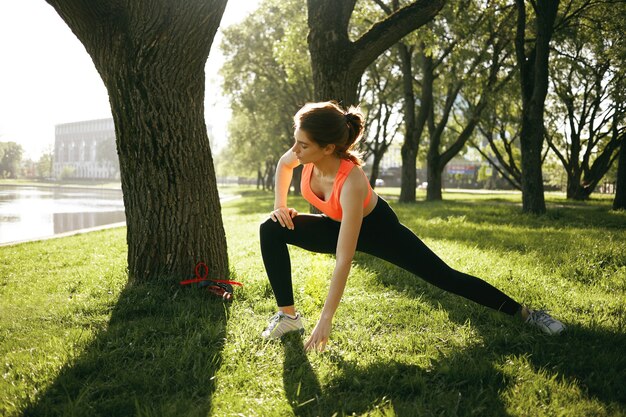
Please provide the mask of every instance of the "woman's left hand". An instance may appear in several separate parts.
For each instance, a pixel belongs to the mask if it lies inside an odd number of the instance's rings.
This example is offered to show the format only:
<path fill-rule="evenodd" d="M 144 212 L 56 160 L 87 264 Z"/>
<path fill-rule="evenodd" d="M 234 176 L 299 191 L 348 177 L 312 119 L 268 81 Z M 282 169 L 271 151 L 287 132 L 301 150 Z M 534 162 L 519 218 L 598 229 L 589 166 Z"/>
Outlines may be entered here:
<path fill-rule="evenodd" d="M 307 341 L 304 346 L 305 350 L 315 349 L 320 352 L 324 351 L 328 342 L 332 326 L 332 321 L 320 318 L 317 323 L 311 335 Z"/>

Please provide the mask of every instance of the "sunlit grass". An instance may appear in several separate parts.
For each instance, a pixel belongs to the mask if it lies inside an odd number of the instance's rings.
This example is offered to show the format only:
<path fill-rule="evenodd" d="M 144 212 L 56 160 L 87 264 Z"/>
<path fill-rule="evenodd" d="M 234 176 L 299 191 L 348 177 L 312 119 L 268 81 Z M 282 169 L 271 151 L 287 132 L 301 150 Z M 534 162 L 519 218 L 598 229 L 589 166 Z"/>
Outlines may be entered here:
<path fill-rule="evenodd" d="M 219 416 L 348 415 L 609 416 L 626 415 L 626 361 L 622 352 L 626 342 L 626 213 L 611 212 L 609 199 L 574 205 L 557 196 L 548 196 L 549 214 L 541 217 L 520 215 L 520 196 L 449 194 L 443 203 L 391 204 L 401 219 L 453 267 L 482 277 L 522 302 L 547 309 L 569 325 L 569 333 L 553 339 L 509 318 L 442 291 L 389 264 L 359 253 L 356 258 L 343 301 L 336 315 L 330 349 L 322 354 L 304 353 L 300 337 L 289 337 L 283 342 L 261 342 L 259 335 L 276 308 L 259 254 L 258 225 L 272 207 L 272 194 L 247 190 L 242 198 L 223 204 L 232 277 L 245 283 L 228 307 L 205 292 L 156 285 L 126 286 L 124 228 L 43 242 L 0 248 L 0 348 L 3 370 L 0 382 L 0 415 L 212 415 Z M 291 249 L 296 302 L 311 332 L 326 295 L 334 258 Z M 306 213 L 307 204 L 296 198 L 295 207 Z"/>

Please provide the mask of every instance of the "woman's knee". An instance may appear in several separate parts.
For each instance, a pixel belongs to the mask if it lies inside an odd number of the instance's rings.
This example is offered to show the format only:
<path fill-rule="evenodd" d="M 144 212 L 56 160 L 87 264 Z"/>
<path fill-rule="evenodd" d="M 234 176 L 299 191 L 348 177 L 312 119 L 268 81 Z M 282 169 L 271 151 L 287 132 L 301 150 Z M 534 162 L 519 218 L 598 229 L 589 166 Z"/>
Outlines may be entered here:
<path fill-rule="evenodd" d="M 259 228 L 261 237 L 266 237 L 275 235 L 281 232 L 282 226 L 277 222 L 276 222 L 269 217 L 261 223 Z"/>

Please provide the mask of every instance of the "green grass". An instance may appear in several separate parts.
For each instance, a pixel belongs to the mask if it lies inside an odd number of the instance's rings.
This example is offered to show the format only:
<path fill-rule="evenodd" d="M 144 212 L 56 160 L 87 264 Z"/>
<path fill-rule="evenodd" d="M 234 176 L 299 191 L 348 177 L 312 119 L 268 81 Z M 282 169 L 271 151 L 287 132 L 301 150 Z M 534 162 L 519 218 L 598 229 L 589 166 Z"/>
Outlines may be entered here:
<path fill-rule="evenodd" d="M 258 250 L 258 225 L 272 206 L 271 194 L 246 190 L 243 198 L 223 204 L 223 214 L 227 233 L 232 277 L 246 284 L 236 290 L 234 303 L 227 305 L 203 291 L 162 284 L 127 285 L 125 229 L 116 229 L 47 241 L 0 248 L 0 348 L 2 375 L 0 382 L 0 415 L 155 416 L 394 416 L 626 416 L 626 213 L 610 211 L 610 200 L 602 198 L 585 203 L 570 203 L 558 195 L 548 195 L 549 214 L 540 217 L 520 215 L 520 195 L 446 193 L 442 203 L 392 204 L 402 221 L 453 267 L 483 277 L 523 303 L 546 308 L 570 327 L 567 334 L 551 338 L 514 320 L 444 292 L 384 262 L 358 253 L 342 303 L 336 317 L 329 351 L 304 354 L 300 337 L 289 337 L 282 342 L 262 342 L 258 335 L 275 309 Z M 310 331 L 323 304 L 333 266 L 333 257 L 292 249 L 296 301 Z M 296 207 L 305 212 L 308 206 L 298 199 Z"/>

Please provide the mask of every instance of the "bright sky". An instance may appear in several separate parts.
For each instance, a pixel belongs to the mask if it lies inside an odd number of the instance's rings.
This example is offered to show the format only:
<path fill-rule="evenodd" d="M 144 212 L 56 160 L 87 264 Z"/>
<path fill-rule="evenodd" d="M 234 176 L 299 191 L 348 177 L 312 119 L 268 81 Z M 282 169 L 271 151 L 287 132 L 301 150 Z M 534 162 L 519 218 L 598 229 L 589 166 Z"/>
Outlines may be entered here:
<path fill-rule="evenodd" d="M 38 159 L 41 153 L 52 148 L 54 141 L 54 125 L 64 123 L 111 117 L 106 89 L 84 47 L 54 10 L 45 0 L 0 0 L 0 142 L 14 141 L 22 145 L 28 158 Z M 221 97 L 220 82 L 217 72 L 221 66 L 223 59 L 218 49 L 221 39 L 219 30 L 211 50 L 206 70 L 207 83 L 205 105 L 206 110 L 211 116 L 207 123 L 213 124 L 213 133 L 220 144 L 225 143 L 226 123 L 229 117 L 228 101 Z M 221 28 L 238 22 L 257 7 L 259 0 L 229 0 L 222 21 Z"/>

